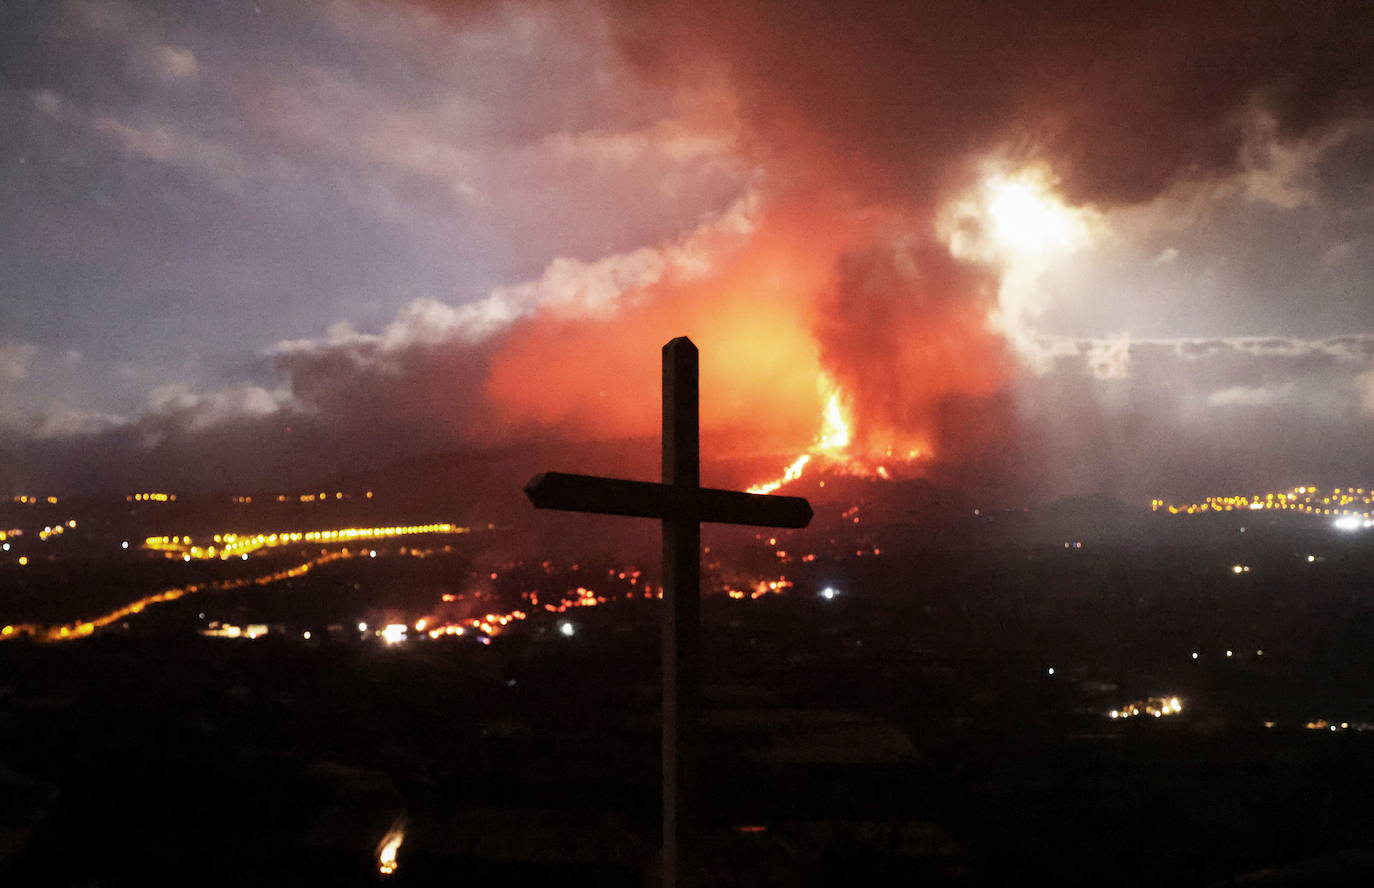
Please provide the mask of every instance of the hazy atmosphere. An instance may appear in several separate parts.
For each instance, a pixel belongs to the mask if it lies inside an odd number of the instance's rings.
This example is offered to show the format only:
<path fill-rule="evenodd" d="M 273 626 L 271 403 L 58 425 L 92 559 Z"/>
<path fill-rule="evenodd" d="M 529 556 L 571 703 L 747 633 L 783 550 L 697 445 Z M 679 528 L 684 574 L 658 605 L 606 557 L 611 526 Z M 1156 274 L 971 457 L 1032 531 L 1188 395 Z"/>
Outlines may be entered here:
<path fill-rule="evenodd" d="M 0 10 L 0 204 L 0 482 L 16 490 L 76 492 L 153 485 L 205 490 L 327 477 L 429 453 L 518 446 L 529 440 L 602 441 L 650 435 L 656 427 L 655 349 L 671 335 L 690 334 L 702 348 L 706 458 L 789 458 L 818 440 L 833 399 L 853 436 L 844 460 L 908 477 L 980 478 L 1040 499 L 1093 490 L 1131 499 L 1346 479 L 1369 471 L 1374 417 L 1374 122 L 1374 34 L 1359 4 L 1172 3 L 1150 9 L 1075 4 L 1071 15 L 1035 3 L 937 4 L 632 3 L 136 2 L 7 2 Z"/>

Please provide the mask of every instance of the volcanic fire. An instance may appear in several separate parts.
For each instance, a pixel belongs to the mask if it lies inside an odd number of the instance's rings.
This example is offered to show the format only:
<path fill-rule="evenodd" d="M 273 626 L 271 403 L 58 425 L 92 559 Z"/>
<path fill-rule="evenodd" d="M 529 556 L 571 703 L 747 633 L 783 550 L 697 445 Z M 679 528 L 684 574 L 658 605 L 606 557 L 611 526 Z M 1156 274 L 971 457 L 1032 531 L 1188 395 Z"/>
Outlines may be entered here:
<path fill-rule="evenodd" d="M 785 467 L 780 476 L 749 488 L 753 493 L 770 493 L 796 480 L 817 463 L 834 472 L 887 479 L 910 474 L 939 450 L 945 459 L 959 461 L 988 446 L 985 423 L 952 421 L 952 404 L 976 411 L 996 398 L 1011 371 L 1010 354 L 1033 357 L 1037 350 L 1029 322 L 1044 308 L 1039 279 L 1051 257 L 1076 250 L 1092 239 L 1101 223 L 1094 211 L 1069 205 L 1058 193 L 1057 180 L 1049 169 L 1034 165 L 1012 172 L 992 171 L 945 207 L 936 226 L 938 238 L 887 243 L 870 231 L 835 256 L 838 277 L 815 299 L 813 332 L 820 350 L 821 427 L 810 446 Z"/>
<path fill-rule="evenodd" d="M 840 391 L 822 374 L 821 388 L 830 390 L 825 402 L 822 427 L 813 445 L 786 467 L 779 478 L 753 486 L 747 492 L 758 494 L 772 493 L 784 485 L 801 477 L 805 469 L 814 456 L 824 456 L 831 460 L 840 459 L 851 440 L 849 424 L 844 414 Z"/>
<path fill-rule="evenodd" d="M 873 465 L 862 456 L 849 452 L 852 441 L 851 423 L 846 413 L 842 391 L 823 373 L 820 378 L 820 386 L 825 395 L 821 428 L 810 448 L 790 463 L 779 477 L 750 487 L 747 492 L 757 494 L 768 494 L 801 477 L 814 458 L 825 469 L 850 474 L 881 477 L 886 480 L 893 476 L 885 462 L 893 462 L 894 454 L 891 447 L 886 448 L 884 455 L 889 458 L 882 464 Z M 902 456 L 895 457 L 898 462 L 908 464 L 928 454 L 919 449 L 911 448 Z"/>

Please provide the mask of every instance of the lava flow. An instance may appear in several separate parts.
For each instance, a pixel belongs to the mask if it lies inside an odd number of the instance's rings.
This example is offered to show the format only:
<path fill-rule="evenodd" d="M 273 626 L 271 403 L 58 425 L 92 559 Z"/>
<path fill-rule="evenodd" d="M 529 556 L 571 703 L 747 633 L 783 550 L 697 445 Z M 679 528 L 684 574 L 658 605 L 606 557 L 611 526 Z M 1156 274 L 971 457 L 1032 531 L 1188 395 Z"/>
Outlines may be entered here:
<path fill-rule="evenodd" d="M 769 494 L 800 478 L 813 461 L 826 469 L 852 475 L 890 479 L 892 474 L 885 463 L 893 461 L 894 453 L 890 446 L 883 451 L 885 461 L 878 463 L 850 451 L 853 440 L 850 421 L 847 416 L 842 391 L 823 374 L 820 382 L 822 391 L 826 393 L 821 427 L 813 444 L 786 467 L 780 477 L 749 487 L 746 492 L 757 494 Z M 904 456 L 897 456 L 896 460 L 909 464 L 927 455 L 921 448 L 909 448 Z"/>

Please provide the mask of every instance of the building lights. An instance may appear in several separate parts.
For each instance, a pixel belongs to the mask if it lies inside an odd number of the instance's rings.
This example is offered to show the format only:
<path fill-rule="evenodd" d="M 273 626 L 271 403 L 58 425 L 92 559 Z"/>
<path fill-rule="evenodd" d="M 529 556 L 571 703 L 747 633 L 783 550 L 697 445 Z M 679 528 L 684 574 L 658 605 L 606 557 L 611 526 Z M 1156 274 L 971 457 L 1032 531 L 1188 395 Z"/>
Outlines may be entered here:
<path fill-rule="evenodd" d="M 1132 702 L 1109 711 L 1106 715 L 1113 720 L 1127 719 L 1140 716 L 1146 716 L 1158 718 L 1176 715 L 1182 712 L 1182 700 L 1176 696 L 1170 697 L 1150 697 Z"/>
<path fill-rule="evenodd" d="M 449 523 L 433 523 L 421 525 L 397 526 L 248 534 L 226 533 L 214 534 L 209 541 L 196 545 L 189 536 L 162 536 L 145 538 L 143 547 L 149 550 L 165 552 L 170 557 L 183 556 L 185 560 L 227 558 L 259 550 L 302 543 L 343 543 L 417 535 L 469 533 L 469 529 Z"/>
<path fill-rule="evenodd" d="M 1151 501 L 1151 511 L 1164 511 L 1172 515 L 1193 515 L 1218 512 L 1271 510 L 1318 516 L 1333 516 L 1340 522 L 1336 526 L 1343 531 L 1374 527 L 1374 488 L 1368 491 L 1364 488 L 1333 488 L 1329 494 L 1323 494 L 1313 485 L 1302 485 L 1283 492 L 1271 492 L 1248 495 L 1213 496 L 1204 498 L 1201 502 L 1173 504 L 1157 498 Z"/>

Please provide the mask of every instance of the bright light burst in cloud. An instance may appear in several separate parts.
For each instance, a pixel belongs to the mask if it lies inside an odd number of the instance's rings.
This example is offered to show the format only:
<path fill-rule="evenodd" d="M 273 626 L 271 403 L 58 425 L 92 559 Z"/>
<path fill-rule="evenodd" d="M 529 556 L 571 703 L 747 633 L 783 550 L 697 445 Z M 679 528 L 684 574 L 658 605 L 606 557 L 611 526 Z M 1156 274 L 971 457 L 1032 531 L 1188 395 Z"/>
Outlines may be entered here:
<path fill-rule="evenodd" d="M 945 208 L 940 224 L 942 235 L 951 253 L 957 258 L 997 265 L 1009 273 L 1029 263 L 1041 268 L 1050 258 L 1090 247 L 1098 240 L 1105 226 L 1100 216 L 1092 209 L 1070 205 L 1058 191 L 1054 174 L 1043 165 L 1031 165 L 1012 172 L 990 168 L 977 184 Z"/>
<path fill-rule="evenodd" d="M 992 327 L 1004 336 L 1027 365 L 1040 373 L 1047 369 L 1051 356 L 1046 354 L 1034 322 L 1053 304 L 1053 295 L 1041 282 L 1054 263 L 1095 246 L 1105 235 L 1106 223 L 1095 209 L 1070 205 L 1058 191 L 1056 175 L 1045 165 L 1030 165 L 1012 172 L 990 167 L 979 182 L 945 208 L 939 223 L 941 236 L 954 258 L 989 265 L 999 270 L 997 306 L 988 319 Z"/>
<path fill-rule="evenodd" d="M 1090 227 L 1084 212 L 1067 206 L 1052 190 L 1042 176 L 1032 173 L 1024 173 L 1010 177 L 998 176 L 990 179 L 984 184 L 986 213 L 992 240 L 1006 252 L 1016 254 L 1042 254 L 1068 251 L 1087 244 L 1090 239 Z"/>

